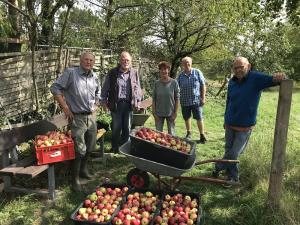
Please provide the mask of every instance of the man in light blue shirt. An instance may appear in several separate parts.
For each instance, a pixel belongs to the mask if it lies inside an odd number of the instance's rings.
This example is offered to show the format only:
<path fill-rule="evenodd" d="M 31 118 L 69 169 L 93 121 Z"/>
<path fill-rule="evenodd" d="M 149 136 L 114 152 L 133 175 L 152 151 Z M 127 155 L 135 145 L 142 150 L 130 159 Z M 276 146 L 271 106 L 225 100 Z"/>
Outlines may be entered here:
<path fill-rule="evenodd" d="M 100 91 L 98 77 L 93 73 L 92 69 L 95 62 L 95 56 L 89 52 L 84 52 L 80 57 L 80 67 L 67 68 L 62 75 L 53 83 L 50 89 L 56 100 L 59 104 L 69 121 L 73 142 L 74 140 L 75 155 L 75 159 L 72 164 L 72 189 L 75 191 L 81 191 L 81 187 L 79 177 L 88 178 L 92 177 L 88 172 L 87 167 L 88 161 L 87 161 L 90 154 L 96 147 L 96 135 L 97 131 L 96 118 L 96 109 L 100 99 Z"/>
<path fill-rule="evenodd" d="M 180 90 L 180 101 L 182 112 L 183 117 L 185 121 L 186 130 L 187 130 L 186 138 L 191 138 L 191 116 L 193 113 L 193 118 L 197 120 L 197 124 L 200 135 L 199 142 L 203 144 L 206 142 L 206 138 L 204 134 L 204 125 L 203 121 L 202 108 L 205 103 L 205 99 L 206 89 L 204 76 L 200 70 L 192 68 L 192 58 L 188 57 L 184 57 L 182 60 L 183 71 L 179 74 L 178 81 L 179 86 Z"/>

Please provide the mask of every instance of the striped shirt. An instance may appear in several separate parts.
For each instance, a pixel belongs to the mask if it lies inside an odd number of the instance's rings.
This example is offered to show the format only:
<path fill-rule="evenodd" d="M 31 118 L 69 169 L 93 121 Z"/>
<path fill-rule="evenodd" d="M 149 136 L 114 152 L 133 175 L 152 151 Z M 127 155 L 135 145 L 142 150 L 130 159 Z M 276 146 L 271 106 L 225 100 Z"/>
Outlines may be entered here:
<path fill-rule="evenodd" d="M 186 106 L 199 105 L 201 97 L 200 94 L 201 87 L 202 89 L 205 84 L 205 79 L 202 72 L 200 70 L 192 68 L 191 73 L 189 74 L 185 74 L 184 70 L 179 74 L 178 81 L 179 86 L 180 90 L 180 102 L 181 106 Z"/>

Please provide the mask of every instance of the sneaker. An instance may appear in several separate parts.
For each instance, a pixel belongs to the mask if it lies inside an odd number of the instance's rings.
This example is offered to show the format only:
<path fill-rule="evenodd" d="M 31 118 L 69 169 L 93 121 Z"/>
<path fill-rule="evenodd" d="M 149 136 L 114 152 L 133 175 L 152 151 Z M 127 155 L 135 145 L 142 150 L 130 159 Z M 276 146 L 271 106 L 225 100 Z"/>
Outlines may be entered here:
<path fill-rule="evenodd" d="M 191 135 L 192 136 L 190 131 L 187 131 L 186 137 L 187 139 L 191 139 Z"/>
<path fill-rule="evenodd" d="M 229 182 L 227 183 L 222 184 L 223 187 L 226 188 L 231 188 L 233 184 L 232 183 L 240 182 L 237 180 L 239 179 L 229 178 L 225 181 Z"/>
<path fill-rule="evenodd" d="M 218 170 L 214 170 L 212 173 L 212 177 L 214 178 L 218 178 L 219 176 L 219 171 Z"/>
<path fill-rule="evenodd" d="M 200 141 L 199 139 L 198 143 L 205 144 L 205 143 L 207 140 L 205 136 L 203 135 L 205 134 L 200 134 Z"/>

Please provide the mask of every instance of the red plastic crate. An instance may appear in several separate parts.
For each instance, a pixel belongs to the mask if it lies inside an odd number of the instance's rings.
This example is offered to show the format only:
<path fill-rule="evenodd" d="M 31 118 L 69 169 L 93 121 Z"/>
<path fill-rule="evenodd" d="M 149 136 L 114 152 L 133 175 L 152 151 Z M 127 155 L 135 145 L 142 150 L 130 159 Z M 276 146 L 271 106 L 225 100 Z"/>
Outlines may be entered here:
<path fill-rule="evenodd" d="M 75 159 L 74 143 L 73 142 L 69 142 L 69 143 L 52 146 L 46 147 L 39 147 L 35 146 L 36 152 L 37 164 L 40 165 L 69 160 Z"/>

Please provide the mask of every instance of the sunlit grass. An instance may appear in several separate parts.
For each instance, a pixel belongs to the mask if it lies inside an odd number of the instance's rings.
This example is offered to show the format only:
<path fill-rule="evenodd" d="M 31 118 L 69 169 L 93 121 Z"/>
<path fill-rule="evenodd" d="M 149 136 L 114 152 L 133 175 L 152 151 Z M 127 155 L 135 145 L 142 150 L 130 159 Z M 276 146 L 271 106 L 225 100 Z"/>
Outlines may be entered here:
<path fill-rule="evenodd" d="M 196 192 L 200 193 L 203 211 L 202 224 L 209 225 L 242 225 L 300 225 L 300 156 L 300 93 L 294 93 L 291 111 L 284 171 L 283 187 L 280 210 L 273 211 L 265 206 L 268 194 L 270 168 L 272 157 L 275 124 L 278 96 L 278 92 L 264 92 L 261 99 L 257 121 L 257 125 L 251 136 L 249 144 L 240 158 L 240 175 L 242 186 L 237 188 L 227 189 L 220 186 L 198 181 L 184 181 L 178 188 L 186 192 Z M 62 171 L 57 171 L 57 188 L 62 192 L 54 205 L 49 204 L 46 200 L 32 195 L 14 196 L 0 195 L 0 224 L 20 224 L 25 225 L 37 224 L 41 225 L 58 224 L 73 224 L 69 218 L 72 212 L 84 198 L 85 193 L 75 194 L 70 190 L 67 178 L 63 179 L 59 176 Z M 224 131 L 223 127 L 224 99 L 216 99 L 209 97 L 204 108 L 206 134 L 208 141 L 205 145 L 197 144 L 197 160 L 222 158 L 224 150 Z M 92 162 L 90 168 L 96 175 L 94 179 L 84 186 L 88 189 L 92 189 L 101 183 L 105 177 L 109 177 L 112 182 L 124 183 L 128 171 L 135 166 L 123 155 L 116 155 L 107 160 L 106 166 L 101 162 Z M 213 168 L 212 164 L 197 166 L 183 175 L 187 176 L 209 176 Z M 186 132 L 184 122 L 179 111 L 176 123 L 176 135 L 184 137 Z M 199 138 L 195 121 L 192 122 L 194 140 Z M 154 122 L 152 116 L 147 121 L 146 126 L 154 128 Z M 156 188 L 157 180 L 150 176 L 151 188 Z M 47 177 L 42 177 L 43 183 Z M 105 144 L 108 151 L 109 145 Z M 164 177 L 165 180 L 171 177 Z"/>

